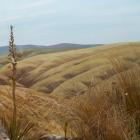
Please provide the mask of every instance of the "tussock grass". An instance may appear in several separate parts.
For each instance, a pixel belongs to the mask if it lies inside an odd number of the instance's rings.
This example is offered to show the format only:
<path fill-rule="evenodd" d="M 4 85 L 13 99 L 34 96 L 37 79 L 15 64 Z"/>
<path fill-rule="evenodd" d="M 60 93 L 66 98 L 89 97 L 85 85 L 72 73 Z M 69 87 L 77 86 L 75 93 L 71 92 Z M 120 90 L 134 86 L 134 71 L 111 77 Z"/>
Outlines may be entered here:
<path fill-rule="evenodd" d="M 113 81 L 111 87 L 110 85 L 104 89 L 104 87 L 100 86 L 97 88 L 90 89 L 90 94 L 89 92 L 85 95 L 79 99 L 78 98 L 74 99 L 72 104 L 70 106 L 70 110 L 68 111 L 67 118 L 69 121 L 70 126 L 73 131 L 73 135 L 75 135 L 83 139 L 84 140 L 136 140 L 140 139 L 140 68 L 138 67 L 135 68 L 130 71 L 124 71 L 123 64 L 117 59 L 112 59 L 111 62 L 113 65 L 114 70 L 117 74 L 117 78 L 114 82 Z"/>

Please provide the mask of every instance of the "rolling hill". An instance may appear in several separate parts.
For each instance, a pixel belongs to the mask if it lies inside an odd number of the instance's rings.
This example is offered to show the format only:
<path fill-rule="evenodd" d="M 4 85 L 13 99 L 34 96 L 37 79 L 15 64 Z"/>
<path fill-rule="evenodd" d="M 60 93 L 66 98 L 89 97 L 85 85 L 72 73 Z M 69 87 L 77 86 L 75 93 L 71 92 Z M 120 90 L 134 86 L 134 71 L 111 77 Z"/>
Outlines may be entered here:
<path fill-rule="evenodd" d="M 91 44 L 86 44 L 88 45 L 84 44 L 86 45 L 80 44 L 65 43 L 62 43 L 58 44 L 46 46 L 44 45 L 45 46 L 41 45 L 16 45 L 17 50 L 22 52 L 23 51 L 35 51 L 33 52 L 38 51 L 44 50 L 41 52 L 46 51 L 43 53 L 47 53 L 48 50 L 50 52 L 51 49 L 53 53 L 54 52 L 58 51 L 57 49 L 61 49 L 59 51 L 68 50 L 75 49 L 86 48 L 99 46 L 102 44 L 93 44 L 95 45 Z M 0 49 L 0 54 L 3 54 L 8 52 L 8 46 L 1 46 Z M 55 50 L 56 48 L 56 51 Z"/>
<path fill-rule="evenodd" d="M 101 46 L 101 44 L 87 45 L 78 44 L 66 43 L 62 43 L 60 44 L 52 45 L 48 46 L 34 45 L 16 45 L 16 47 L 18 51 L 19 60 L 21 60 L 25 58 L 31 57 L 36 55 L 43 54 L 58 52 L 62 52 L 72 50 L 82 49 L 87 48 Z M 8 46 L 1 46 L 0 49 L 0 67 L 8 63 L 7 57 L 8 53 Z"/>
<path fill-rule="evenodd" d="M 17 78 L 19 83 L 20 84 L 25 87 L 28 88 L 34 89 L 38 91 L 60 96 L 64 97 L 66 96 L 70 96 L 68 91 L 72 89 L 74 90 L 75 85 L 77 88 L 78 94 L 82 94 L 87 88 L 87 86 L 93 78 L 97 82 L 93 83 L 96 84 L 108 79 L 113 75 L 115 75 L 112 71 L 112 67 L 109 61 L 109 57 L 118 57 L 124 61 L 129 64 L 128 68 L 126 69 L 132 68 L 138 65 L 139 65 L 140 61 L 139 57 L 140 49 L 140 44 L 138 43 L 127 43 L 125 44 L 120 44 L 104 45 L 101 47 L 89 48 L 74 50 L 70 50 L 66 52 L 59 52 L 48 54 L 41 54 L 30 57 L 23 60 L 19 61 Z M 1 73 L 5 72 L 6 67 L 1 68 Z"/>
<path fill-rule="evenodd" d="M 25 113 L 28 120 L 32 120 L 35 122 L 37 130 L 45 131 L 50 131 L 56 134 L 63 134 L 63 128 L 61 124 L 62 118 L 55 115 L 56 114 L 61 114 L 62 110 L 67 110 L 68 105 L 64 104 L 71 102 L 75 97 L 79 98 L 86 93 L 90 85 L 96 87 L 102 85 L 107 85 L 113 81 L 117 75 L 114 71 L 111 62 L 112 57 L 120 59 L 124 64 L 124 71 L 129 71 L 134 70 L 140 68 L 140 43 L 120 43 L 116 44 L 105 45 L 98 47 L 82 48 L 75 50 L 64 51 L 49 53 L 37 54 L 29 57 L 25 57 L 18 62 L 17 85 L 17 93 L 20 111 L 19 110 L 21 117 Z M 10 73 L 10 68 L 8 63 L 0 68 L 0 91 L 1 109 L 7 107 L 5 108 L 11 109 L 11 99 L 9 95 L 10 87 L 8 86 L 10 83 L 9 79 Z"/>

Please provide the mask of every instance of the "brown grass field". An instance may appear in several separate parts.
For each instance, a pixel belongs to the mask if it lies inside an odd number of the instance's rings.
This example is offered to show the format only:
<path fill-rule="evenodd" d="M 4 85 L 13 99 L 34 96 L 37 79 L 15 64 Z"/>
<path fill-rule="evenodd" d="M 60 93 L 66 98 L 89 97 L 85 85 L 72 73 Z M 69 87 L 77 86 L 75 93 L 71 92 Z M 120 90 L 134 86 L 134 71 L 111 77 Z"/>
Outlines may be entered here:
<path fill-rule="evenodd" d="M 57 52 L 49 54 L 41 54 L 26 58 L 18 62 L 17 69 L 17 92 L 16 90 L 17 98 L 18 115 L 22 118 L 32 121 L 35 125 L 34 131 L 40 131 L 43 133 L 54 133 L 60 135 L 64 135 L 63 128 L 65 122 L 68 122 L 68 135 L 81 137 L 85 140 L 135 140 L 139 139 L 140 131 L 140 77 L 140 42 L 134 43 L 123 43 L 99 46 L 101 47 L 72 50 L 64 52 Z M 0 100 L 1 112 L 5 112 L 5 109 L 11 110 L 10 82 L 9 78 L 10 72 L 10 65 L 6 64 L 0 68 Z"/>

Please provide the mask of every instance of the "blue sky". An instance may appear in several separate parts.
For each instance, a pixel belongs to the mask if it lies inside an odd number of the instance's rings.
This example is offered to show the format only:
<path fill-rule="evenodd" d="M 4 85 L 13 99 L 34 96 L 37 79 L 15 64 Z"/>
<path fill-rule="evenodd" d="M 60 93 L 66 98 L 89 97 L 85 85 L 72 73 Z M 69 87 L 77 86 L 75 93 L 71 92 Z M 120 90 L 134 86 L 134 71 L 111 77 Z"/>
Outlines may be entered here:
<path fill-rule="evenodd" d="M 110 43 L 117 42 L 136 41 L 140 41 L 140 0 L 0 0 L 1 5 L 0 6 L 0 46 L 8 44 L 9 25 L 14 25 L 15 31 L 16 44 L 35 44 L 46 45 L 60 43 L 64 42 L 88 44 L 93 43 Z"/>

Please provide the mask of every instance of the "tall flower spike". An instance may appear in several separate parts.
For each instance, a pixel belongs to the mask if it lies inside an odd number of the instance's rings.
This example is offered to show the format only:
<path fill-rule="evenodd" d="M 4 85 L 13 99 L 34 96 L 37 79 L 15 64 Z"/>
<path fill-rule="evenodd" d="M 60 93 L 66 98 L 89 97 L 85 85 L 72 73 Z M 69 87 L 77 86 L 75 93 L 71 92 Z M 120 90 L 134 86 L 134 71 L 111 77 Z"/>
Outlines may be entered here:
<path fill-rule="evenodd" d="M 16 65 L 17 65 L 16 52 L 16 47 L 14 43 L 14 37 L 13 30 L 13 26 L 10 26 L 10 32 L 9 47 L 9 59 L 11 60 L 12 68 L 11 78 L 12 82 L 12 90 L 13 104 L 13 120 L 12 124 L 15 131 L 16 129 L 17 117 L 17 113 L 16 98 L 16 74 L 17 70 Z"/>
<path fill-rule="evenodd" d="M 16 49 L 14 42 L 14 37 L 13 30 L 13 26 L 10 26 L 10 34 L 9 47 L 9 55 L 8 55 L 10 59 L 12 64 L 16 64 L 17 62 Z"/>

